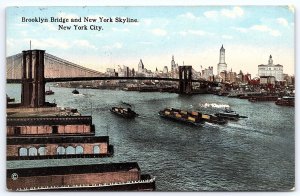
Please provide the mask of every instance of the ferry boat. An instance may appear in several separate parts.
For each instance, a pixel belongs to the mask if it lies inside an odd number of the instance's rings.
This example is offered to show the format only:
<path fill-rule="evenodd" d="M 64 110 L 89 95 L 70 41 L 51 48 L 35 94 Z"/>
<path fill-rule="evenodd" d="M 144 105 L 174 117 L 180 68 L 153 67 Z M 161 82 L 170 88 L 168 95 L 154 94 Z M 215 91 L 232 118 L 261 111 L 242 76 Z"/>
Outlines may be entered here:
<path fill-rule="evenodd" d="M 113 107 L 109 110 L 113 113 L 122 117 L 127 118 L 136 118 L 134 117 L 138 116 L 138 114 L 132 110 L 132 109 L 128 107 L 129 108 L 117 107 Z"/>
<path fill-rule="evenodd" d="M 238 114 L 234 111 L 228 108 L 227 108 L 223 111 L 219 112 L 215 114 L 217 117 L 221 117 L 229 120 L 238 120 L 240 118 L 247 118 L 246 116 L 242 116 Z"/>
<path fill-rule="evenodd" d="M 159 111 L 159 116 L 167 119 L 172 120 L 189 124 L 199 126 L 203 124 L 204 124 L 205 121 L 201 118 L 200 118 L 196 115 L 194 115 L 190 112 L 185 111 L 178 109 L 170 108 L 166 108 L 163 110 Z"/>
<path fill-rule="evenodd" d="M 276 105 L 287 106 L 293 106 L 294 108 L 295 104 L 295 97 L 283 96 L 285 97 L 279 98 L 277 99 L 275 103 Z"/>

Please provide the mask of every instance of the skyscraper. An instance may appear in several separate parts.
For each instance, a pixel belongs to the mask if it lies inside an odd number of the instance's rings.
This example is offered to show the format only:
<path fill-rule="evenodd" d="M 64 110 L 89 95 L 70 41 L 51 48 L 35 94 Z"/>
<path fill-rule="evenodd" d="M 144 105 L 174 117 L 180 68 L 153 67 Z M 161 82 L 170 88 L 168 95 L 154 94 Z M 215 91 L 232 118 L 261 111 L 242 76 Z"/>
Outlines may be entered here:
<path fill-rule="evenodd" d="M 175 60 L 174 59 L 174 55 L 172 55 L 171 67 L 171 71 L 175 71 L 176 67 Z"/>
<path fill-rule="evenodd" d="M 218 67 L 217 72 L 218 70 L 217 75 L 221 74 L 220 73 L 220 72 L 225 71 L 227 71 L 227 64 L 225 62 L 225 50 L 223 46 L 223 44 L 220 50 L 220 54 Z"/>
<path fill-rule="evenodd" d="M 142 61 L 142 59 L 140 59 L 140 61 L 138 65 L 138 73 L 143 73 L 144 71 L 144 65 Z"/>

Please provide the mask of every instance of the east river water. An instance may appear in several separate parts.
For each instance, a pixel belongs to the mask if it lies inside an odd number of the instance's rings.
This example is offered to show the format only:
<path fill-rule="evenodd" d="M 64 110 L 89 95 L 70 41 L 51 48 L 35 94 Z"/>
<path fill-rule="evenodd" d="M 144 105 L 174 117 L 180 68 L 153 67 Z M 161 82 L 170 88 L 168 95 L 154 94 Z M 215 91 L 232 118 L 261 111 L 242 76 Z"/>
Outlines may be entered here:
<path fill-rule="evenodd" d="M 92 115 L 96 130 L 96 135 L 109 135 L 110 143 L 114 145 L 115 153 L 112 158 L 47 160 L 29 161 L 7 161 L 7 168 L 84 164 L 106 163 L 113 162 L 138 162 L 142 172 L 156 177 L 156 183 L 157 191 L 267 191 L 275 190 L 286 191 L 294 188 L 295 170 L 295 108 L 278 106 L 271 102 L 262 102 L 252 103 L 247 100 L 209 95 L 202 95 L 184 96 L 171 93 L 152 93 L 129 92 L 117 90 L 79 89 L 80 95 L 72 95 L 72 88 L 61 88 L 51 87 L 55 94 L 46 97 L 47 101 L 53 102 L 54 98 L 58 106 L 77 108 L 84 115 Z M 240 114 L 249 117 L 223 125 L 206 124 L 201 127 L 190 126 L 160 118 L 157 111 L 170 107 L 214 113 L 228 105 Z M 122 101 L 134 105 L 133 109 L 141 115 L 133 120 L 124 119 L 111 113 L 109 109 L 113 106 L 119 106 Z M 10 84 L 7 88 L 7 94 L 20 100 L 20 85 Z"/>

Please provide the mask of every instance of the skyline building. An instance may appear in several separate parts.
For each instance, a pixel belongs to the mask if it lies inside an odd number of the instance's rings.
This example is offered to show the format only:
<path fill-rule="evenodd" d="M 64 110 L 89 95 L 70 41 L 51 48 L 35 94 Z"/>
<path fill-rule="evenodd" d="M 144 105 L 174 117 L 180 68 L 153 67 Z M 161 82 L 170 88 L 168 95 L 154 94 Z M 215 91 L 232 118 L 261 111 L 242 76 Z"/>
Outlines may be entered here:
<path fill-rule="evenodd" d="M 174 59 L 174 55 L 172 55 L 171 66 L 171 71 L 174 71 L 176 68 L 175 60 Z"/>
<path fill-rule="evenodd" d="M 138 73 L 143 73 L 144 71 L 144 65 L 142 61 L 142 59 L 140 59 L 140 61 L 138 65 Z"/>
<path fill-rule="evenodd" d="M 282 81 L 283 79 L 283 65 L 277 64 L 276 65 L 274 64 L 273 63 L 272 55 L 269 56 L 268 64 L 264 65 L 265 64 L 258 65 L 258 76 L 260 77 L 271 76 L 275 77 L 275 80 L 278 81 Z"/>
<path fill-rule="evenodd" d="M 176 63 L 174 59 L 174 55 L 172 55 L 171 66 L 170 76 L 174 78 L 178 78 L 178 63 Z"/>
<path fill-rule="evenodd" d="M 163 71 L 164 74 L 167 74 L 168 72 L 168 67 L 166 66 L 164 66 Z"/>
<path fill-rule="evenodd" d="M 201 76 L 203 79 L 211 81 L 212 80 L 214 75 L 213 72 L 213 66 L 209 66 L 209 67 L 204 69 L 203 71 L 202 69 L 202 75 Z"/>
<path fill-rule="evenodd" d="M 223 46 L 223 43 L 222 46 L 220 50 L 219 65 L 218 63 L 217 74 L 218 75 L 221 73 L 219 72 L 227 71 L 227 64 L 225 62 L 225 50 Z"/>

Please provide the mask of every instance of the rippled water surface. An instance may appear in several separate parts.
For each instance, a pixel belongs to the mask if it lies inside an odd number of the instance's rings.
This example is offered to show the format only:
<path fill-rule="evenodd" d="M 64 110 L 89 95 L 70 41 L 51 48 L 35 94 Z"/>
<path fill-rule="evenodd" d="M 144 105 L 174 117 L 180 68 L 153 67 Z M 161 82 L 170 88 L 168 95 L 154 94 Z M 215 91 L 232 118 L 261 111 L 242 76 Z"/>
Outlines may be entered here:
<path fill-rule="evenodd" d="M 114 145 L 115 153 L 113 158 L 22 161 L 11 161 L 7 164 L 9 168 L 24 167 L 32 167 L 38 165 L 61 165 L 137 161 L 143 173 L 148 173 L 156 177 L 157 191 L 217 191 L 228 190 L 232 191 L 259 190 L 291 190 L 294 186 L 295 171 L 294 162 L 295 129 L 294 120 L 295 112 L 294 108 L 278 106 L 271 102 L 252 103 L 246 100 L 210 95 L 203 95 L 185 96 L 167 93 L 149 93 L 129 92 L 113 90 L 78 89 L 81 94 L 76 96 L 71 93 L 73 89 L 50 87 L 56 93 L 45 98 L 52 103 L 54 99 L 59 106 L 76 108 L 84 115 L 92 115 L 96 130 L 96 135 L 110 135 L 110 143 Z M 248 118 L 222 125 L 205 124 L 201 127 L 189 126 L 158 117 L 158 111 L 166 107 L 170 107 L 214 113 L 227 104 L 234 110 Z M 132 104 L 135 111 L 141 115 L 133 120 L 124 119 L 110 113 L 109 109 L 113 106 L 120 105 L 121 101 Z M 8 85 L 6 94 L 19 100 L 20 87 L 16 85 Z"/>

